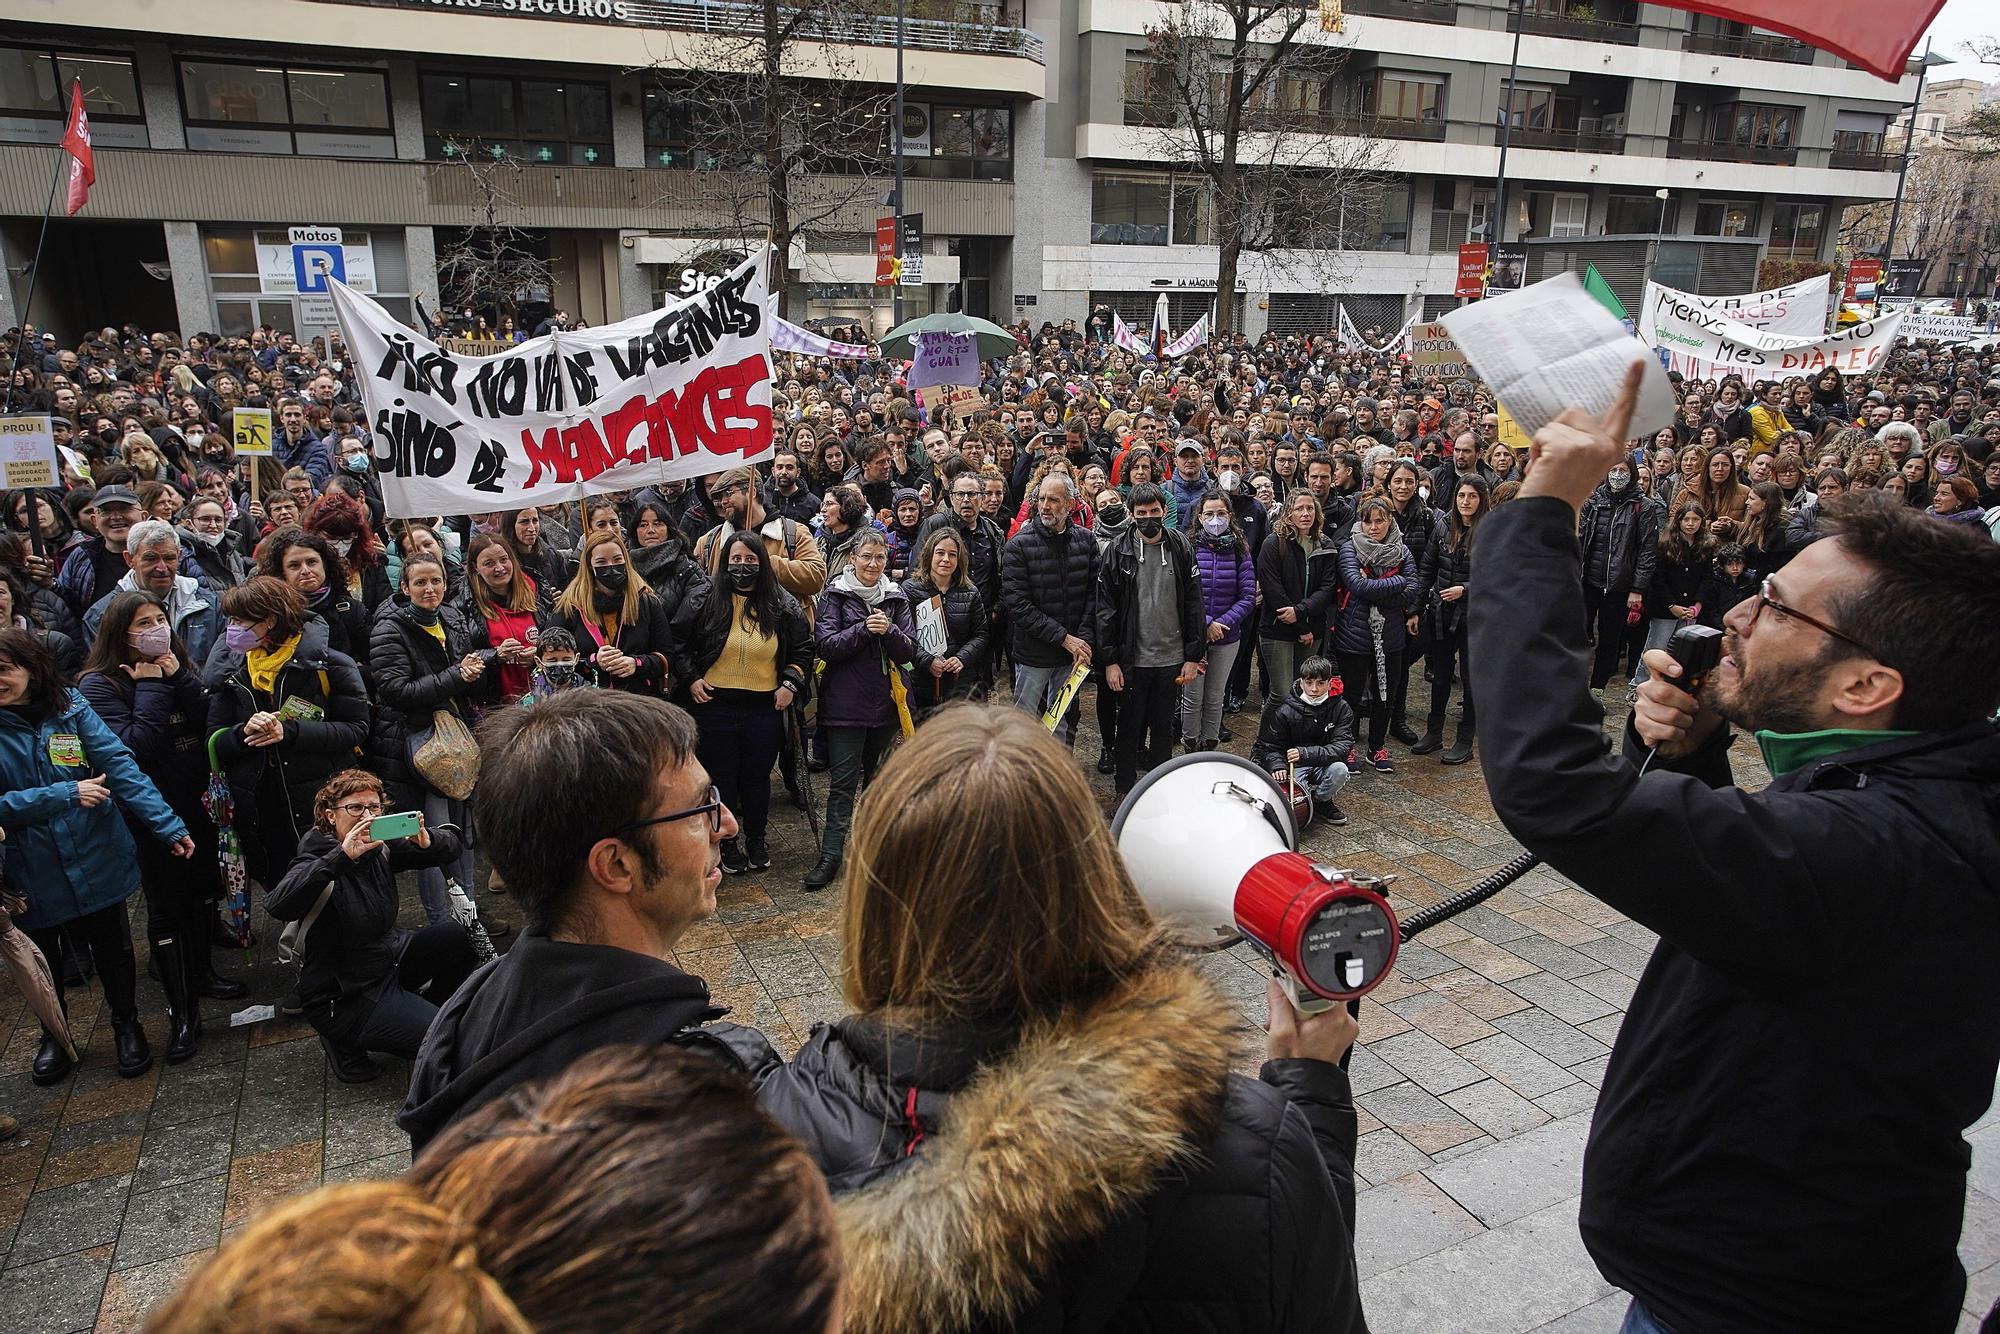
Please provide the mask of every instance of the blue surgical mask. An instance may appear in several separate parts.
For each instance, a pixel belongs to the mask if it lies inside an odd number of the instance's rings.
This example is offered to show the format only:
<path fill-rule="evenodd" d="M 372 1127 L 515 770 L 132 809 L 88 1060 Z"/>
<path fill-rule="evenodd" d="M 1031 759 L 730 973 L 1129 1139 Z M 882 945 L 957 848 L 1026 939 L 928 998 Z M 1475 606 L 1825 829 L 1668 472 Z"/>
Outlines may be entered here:
<path fill-rule="evenodd" d="M 368 472 L 370 464 L 369 456 L 364 453 L 349 455 L 344 461 L 345 468 L 351 473 L 358 475 L 364 475 Z"/>

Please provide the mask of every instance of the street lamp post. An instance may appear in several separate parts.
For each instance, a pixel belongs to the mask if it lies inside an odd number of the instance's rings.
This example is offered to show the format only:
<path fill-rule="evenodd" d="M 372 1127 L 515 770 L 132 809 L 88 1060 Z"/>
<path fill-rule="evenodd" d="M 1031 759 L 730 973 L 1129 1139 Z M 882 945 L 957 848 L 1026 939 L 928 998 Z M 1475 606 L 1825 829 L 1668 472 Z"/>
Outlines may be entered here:
<path fill-rule="evenodd" d="M 1515 27 L 1510 64 L 1501 108 L 1498 145 L 1499 153 L 1492 213 L 1489 219 L 1488 245 L 1496 245 L 1504 241 L 1504 215 L 1507 161 L 1512 115 L 1512 105 L 1518 71 L 1521 36 L 1525 15 L 1525 0 L 1509 0 L 1509 10 L 1515 17 Z"/>
<path fill-rule="evenodd" d="M 893 122 L 893 186 L 892 205 L 894 254 L 901 256 L 903 240 L 902 220 L 904 204 L 904 143 L 903 139 L 905 82 L 904 60 L 905 54 L 905 20 L 906 0 L 896 0 L 896 71 Z M 903 324 L 903 304 L 901 276 L 898 272 L 892 281 L 892 328 Z"/>

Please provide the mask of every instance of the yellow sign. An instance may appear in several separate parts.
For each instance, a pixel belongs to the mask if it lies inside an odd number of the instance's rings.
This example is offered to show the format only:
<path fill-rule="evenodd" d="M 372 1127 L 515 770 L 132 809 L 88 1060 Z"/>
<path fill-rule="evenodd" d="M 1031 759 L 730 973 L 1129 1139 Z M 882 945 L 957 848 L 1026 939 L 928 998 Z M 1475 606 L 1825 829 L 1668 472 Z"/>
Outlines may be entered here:
<path fill-rule="evenodd" d="M 1523 430 L 1502 405 L 1496 402 L 1496 413 L 1498 420 L 1498 440 L 1519 452 L 1527 452 L 1531 447 L 1533 439 Z"/>
<path fill-rule="evenodd" d="M 1053 701 L 1043 715 L 1041 721 L 1044 728 L 1054 733 L 1075 699 L 1090 671 L 1088 664 L 1077 662 Z"/>
<path fill-rule="evenodd" d="M 272 452 L 272 414 L 269 408 L 236 408 L 233 413 L 233 444 L 237 456 L 269 456 Z"/>
<path fill-rule="evenodd" d="M 0 416 L 0 485 L 9 490 L 29 488 L 55 489 L 61 485 L 59 464 L 49 416 L 45 415 Z"/>

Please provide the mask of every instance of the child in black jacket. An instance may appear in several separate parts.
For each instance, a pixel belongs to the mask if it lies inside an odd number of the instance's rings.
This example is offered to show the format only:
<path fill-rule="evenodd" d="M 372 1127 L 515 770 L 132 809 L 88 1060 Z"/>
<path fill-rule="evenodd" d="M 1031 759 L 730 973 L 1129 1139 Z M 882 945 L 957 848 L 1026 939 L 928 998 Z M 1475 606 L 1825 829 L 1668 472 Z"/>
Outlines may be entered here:
<path fill-rule="evenodd" d="M 1333 664 L 1322 655 L 1306 659 L 1298 668 L 1298 681 L 1290 695 L 1271 698 L 1265 706 L 1250 758 L 1282 782 L 1289 768 L 1296 772 L 1299 782 L 1312 792 L 1318 816 L 1333 825 L 1345 825 L 1349 818 L 1332 800 L 1350 776 L 1346 760 L 1355 743 L 1354 713 L 1336 686 Z"/>
<path fill-rule="evenodd" d="M 1714 572 L 1704 584 L 1701 597 L 1700 624 L 1719 629 L 1723 628 L 1723 617 L 1730 609 L 1758 592 L 1761 582 L 1756 575 L 1748 571 L 1745 551 L 1739 544 L 1730 543 L 1721 547 L 1716 554 Z"/>

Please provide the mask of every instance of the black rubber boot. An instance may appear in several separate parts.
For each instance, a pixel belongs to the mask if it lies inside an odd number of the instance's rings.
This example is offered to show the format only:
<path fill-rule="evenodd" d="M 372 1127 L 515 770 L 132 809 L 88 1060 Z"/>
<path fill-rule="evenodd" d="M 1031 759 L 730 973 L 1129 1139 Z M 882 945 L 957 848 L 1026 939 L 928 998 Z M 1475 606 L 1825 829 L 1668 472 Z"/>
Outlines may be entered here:
<path fill-rule="evenodd" d="M 1416 755 L 1427 755 L 1437 751 L 1443 746 L 1442 735 L 1443 721 L 1441 717 L 1432 717 L 1427 722 L 1426 730 L 1421 739 L 1411 745 L 1411 754 Z"/>
<path fill-rule="evenodd" d="M 1405 718 L 1398 717 L 1392 720 L 1389 730 L 1389 736 L 1403 745 L 1414 746 L 1419 740 L 1418 735 Z"/>
<path fill-rule="evenodd" d="M 1470 722 L 1462 721 L 1457 729 L 1452 746 L 1440 758 L 1445 765 L 1457 765 L 1465 763 L 1472 757 L 1475 737 L 1475 726 Z"/>
<path fill-rule="evenodd" d="M 187 965 L 186 950 L 180 938 L 153 942 L 151 953 L 160 968 L 163 989 L 167 997 L 169 1028 L 165 1058 L 171 1064 L 183 1063 L 197 1052 L 202 1031 L 198 1000 Z"/>
<path fill-rule="evenodd" d="M 808 891 L 819 891 L 829 887 L 837 877 L 841 866 L 841 857 L 823 855 L 817 864 L 804 878 L 803 887 Z"/>
<path fill-rule="evenodd" d="M 122 1078 L 136 1078 L 146 1073 L 152 1066 L 152 1056 L 149 1043 L 140 1019 L 135 1015 L 129 1018 L 112 1020 L 117 1074 Z"/>
<path fill-rule="evenodd" d="M 225 1000 L 240 999 L 248 993 L 244 983 L 218 975 L 213 966 L 213 934 L 205 928 L 213 916 L 211 905 L 203 902 L 182 922 L 179 941 L 190 987 L 194 996 Z"/>

